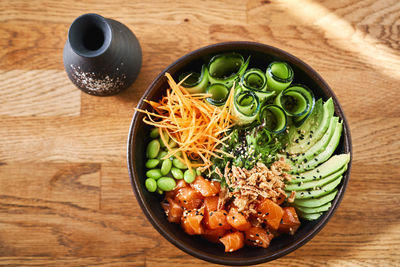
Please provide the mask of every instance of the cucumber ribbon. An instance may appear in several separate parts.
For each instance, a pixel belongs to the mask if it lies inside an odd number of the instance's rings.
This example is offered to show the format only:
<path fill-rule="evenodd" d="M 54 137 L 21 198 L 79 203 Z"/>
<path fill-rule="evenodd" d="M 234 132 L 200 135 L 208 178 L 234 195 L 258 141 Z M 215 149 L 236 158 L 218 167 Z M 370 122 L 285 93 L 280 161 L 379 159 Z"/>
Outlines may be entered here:
<path fill-rule="evenodd" d="M 259 69 L 257 68 L 253 68 L 246 71 L 241 80 L 241 86 L 249 90 L 254 92 L 258 97 L 261 103 L 263 103 L 269 98 L 275 94 L 275 92 L 273 91 L 268 91 L 267 83 L 267 79 L 265 73 Z"/>
<path fill-rule="evenodd" d="M 208 69 L 206 65 L 203 65 L 202 68 L 201 73 L 194 72 L 190 72 L 182 73 L 179 77 L 179 81 L 181 81 L 185 79 L 182 83 L 182 85 L 189 93 L 193 94 L 200 93 L 204 93 L 209 83 L 209 74 Z"/>
<path fill-rule="evenodd" d="M 311 113 L 313 109 L 315 104 L 315 100 L 314 95 L 310 89 L 304 85 L 299 84 L 293 85 L 283 90 L 275 99 L 274 104 L 281 107 L 285 112 L 289 116 L 293 117 L 293 121 L 296 126 L 297 127 L 301 126 Z"/>
<path fill-rule="evenodd" d="M 232 52 L 233 53 L 226 53 L 217 55 L 213 57 L 210 61 L 208 65 L 209 76 L 209 80 L 211 84 L 218 83 L 224 84 L 226 87 L 231 88 L 236 80 L 237 83 L 246 70 L 249 64 L 250 57 L 245 61 L 241 54 Z"/>
<path fill-rule="evenodd" d="M 258 120 L 264 128 L 271 132 L 275 133 L 279 133 L 284 131 L 286 129 L 287 123 L 287 117 L 285 112 L 281 107 L 276 105 L 271 104 L 269 105 L 264 105 L 261 109 L 258 115 Z"/>
<path fill-rule="evenodd" d="M 233 109 L 232 110 L 233 115 L 237 118 L 237 124 L 242 125 L 252 123 L 257 117 L 260 107 L 260 103 L 259 99 L 255 93 L 249 90 L 242 90 L 239 88 L 237 88 L 237 92 L 235 92 Z"/>

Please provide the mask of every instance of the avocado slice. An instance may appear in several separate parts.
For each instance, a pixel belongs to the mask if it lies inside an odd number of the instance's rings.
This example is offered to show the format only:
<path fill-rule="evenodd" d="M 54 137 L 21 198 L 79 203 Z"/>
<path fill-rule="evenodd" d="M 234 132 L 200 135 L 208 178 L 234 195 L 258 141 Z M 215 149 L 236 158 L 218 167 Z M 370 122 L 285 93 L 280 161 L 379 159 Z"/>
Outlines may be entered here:
<path fill-rule="evenodd" d="M 331 202 L 329 202 L 321 206 L 313 208 L 309 208 L 298 206 L 295 208 L 298 210 L 302 213 L 318 213 L 326 211 L 332 206 Z"/>
<path fill-rule="evenodd" d="M 345 165 L 338 171 L 322 179 L 318 179 L 314 181 L 311 181 L 302 183 L 302 182 L 295 184 L 290 184 L 286 185 L 285 190 L 286 191 L 299 191 L 308 189 L 313 188 L 321 187 L 331 182 L 337 178 L 344 173 L 347 169 L 347 165 Z"/>
<path fill-rule="evenodd" d="M 295 179 L 293 179 L 287 184 L 296 184 L 302 182 L 306 182 L 323 178 L 329 175 L 338 171 L 339 170 L 350 161 L 350 154 L 338 154 L 340 155 L 335 155 L 333 156 L 328 160 L 316 168 L 312 170 L 302 173 L 296 174 Z"/>
<path fill-rule="evenodd" d="M 315 198 L 320 197 L 329 193 L 335 189 L 340 183 L 342 179 L 343 176 L 340 176 L 331 182 L 323 186 L 319 189 L 315 189 L 315 190 L 311 188 L 307 190 L 297 191 L 296 190 L 296 195 L 295 199 L 300 199 L 298 200 L 304 199 Z M 290 196 L 290 192 L 286 192 L 288 198 Z"/>
<path fill-rule="evenodd" d="M 318 103 L 319 99 L 316 104 L 316 108 L 315 108 L 311 118 L 310 118 L 300 127 L 297 130 L 292 138 L 290 138 L 290 143 L 286 149 L 288 153 L 294 154 L 298 154 L 303 153 L 312 147 L 319 140 L 320 140 L 327 130 L 330 124 L 331 119 L 334 113 L 334 106 L 332 98 L 330 98 L 323 104 L 322 113 L 320 107 L 323 103 Z M 310 120 L 309 124 L 307 122 Z"/>
<path fill-rule="evenodd" d="M 309 221 L 317 220 L 323 213 L 322 212 L 318 213 L 305 213 L 299 212 L 299 215 L 300 217 Z"/>
<path fill-rule="evenodd" d="M 304 153 L 300 154 L 296 156 L 291 156 L 287 157 L 286 155 L 283 155 L 287 162 L 291 165 L 293 169 L 297 169 L 295 164 L 304 163 L 305 161 L 309 161 L 311 160 L 325 149 L 328 145 L 331 138 L 335 131 L 339 118 L 337 117 L 332 117 L 331 121 L 330 119 L 330 124 L 328 129 L 320 140 Z"/>
<path fill-rule="evenodd" d="M 321 197 L 312 199 L 295 199 L 294 204 L 296 206 L 311 208 L 319 207 L 327 203 L 332 201 L 335 197 L 338 191 L 337 188 L 330 193 Z"/>
<path fill-rule="evenodd" d="M 305 162 L 299 165 L 295 166 L 291 172 L 293 173 L 302 172 L 306 170 L 310 170 L 315 168 L 318 165 L 324 162 L 330 158 L 330 157 L 334 152 L 339 143 L 342 131 L 342 122 L 337 124 L 334 132 L 327 146 L 324 151 L 319 154 L 309 161 L 305 161 Z"/>

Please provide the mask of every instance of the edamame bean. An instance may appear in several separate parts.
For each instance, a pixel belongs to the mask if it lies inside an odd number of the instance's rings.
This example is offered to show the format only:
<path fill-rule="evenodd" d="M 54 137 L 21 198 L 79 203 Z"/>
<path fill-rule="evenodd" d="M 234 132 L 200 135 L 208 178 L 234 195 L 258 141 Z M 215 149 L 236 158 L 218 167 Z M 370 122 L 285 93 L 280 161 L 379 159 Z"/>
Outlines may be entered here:
<path fill-rule="evenodd" d="M 173 140 L 171 139 L 168 144 L 170 148 L 173 148 L 177 146 L 177 143 Z"/>
<path fill-rule="evenodd" d="M 148 178 L 152 178 L 156 180 L 160 178 L 162 175 L 161 170 L 159 169 L 150 169 L 152 170 L 148 170 L 146 173 L 146 175 Z"/>
<path fill-rule="evenodd" d="M 169 141 L 169 135 L 166 133 L 163 134 L 163 135 L 166 141 L 167 144 Z M 159 140 L 161 147 L 166 147 L 164 143 L 161 138 L 160 136 Z"/>
<path fill-rule="evenodd" d="M 169 159 L 165 159 L 167 160 L 164 160 L 161 167 L 161 171 L 162 175 L 166 175 L 170 172 L 172 165 L 172 161 Z"/>
<path fill-rule="evenodd" d="M 163 194 L 163 189 L 162 191 L 159 187 L 158 189 L 157 187 L 156 192 L 161 195 Z"/>
<path fill-rule="evenodd" d="M 151 178 L 147 178 L 145 181 L 145 185 L 146 189 L 150 192 L 155 192 L 157 188 L 157 184 L 156 180 L 155 180 Z"/>
<path fill-rule="evenodd" d="M 175 158 L 173 160 L 173 164 L 176 168 L 183 169 L 187 169 L 187 168 L 186 164 L 180 161 L 179 159 Z"/>
<path fill-rule="evenodd" d="M 174 179 L 169 177 L 161 177 L 161 178 L 157 180 L 157 184 L 158 188 L 159 188 L 164 191 L 170 191 L 174 189 L 176 185 L 176 183 Z"/>
<path fill-rule="evenodd" d="M 159 129 L 157 128 L 153 128 L 150 132 L 150 137 L 154 139 L 160 136 L 159 131 Z"/>
<path fill-rule="evenodd" d="M 178 156 L 181 157 L 182 156 L 182 152 L 181 151 L 177 151 L 174 155 L 174 156 Z"/>
<path fill-rule="evenodd" d="M 197 169 L 196 167 L 196 174 L 197 176 L 201 176 L 201 172 L 198 167 Z"/>
<path fill-rule="evenodd" d="M 160 162 L 160 160 L 156 159 L 150 159 L 146 162 L 145 166 L 149 169 L 155 168 Z"/>
<path fill-rule="evenodd" d="M 157 158 L 160 160 L 161 160 L 169 153 L 165 151 L 161 151 L 158 156 Z"/>
<path fill-rule="evenodd" d="M 152 140 L 148 145 L 147 147 L 146 154 L 148 158 L 156 158 L 160 150 L 160 142 L 157 140 Z"/>
<path fill-rule="evenodd" d="M 176 179 L 182 179 L 184 178 L 184 174 L 183 174 L 182 170 L 181 170 L 177 168 L 173 167 L 171 170 L 172 176 Z"/>
<path fill-rule="evenodd" d="M 188 183 L 192 183 L 195 179 L 196 178 L 196 174 L 194 170 L 189 170 L 189 169 L 185 171 L 184 174 L 184 181 Z"/>

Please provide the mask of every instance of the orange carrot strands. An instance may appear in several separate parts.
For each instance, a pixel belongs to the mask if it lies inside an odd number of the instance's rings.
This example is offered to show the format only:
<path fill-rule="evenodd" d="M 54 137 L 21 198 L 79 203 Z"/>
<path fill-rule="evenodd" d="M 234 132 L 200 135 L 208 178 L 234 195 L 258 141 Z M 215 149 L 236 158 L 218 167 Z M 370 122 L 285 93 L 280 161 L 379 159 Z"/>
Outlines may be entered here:
<path fill-rule="evenodd" d="M 165 143 L 169 153 L 164 158 L 174 156 L 178 159 L 186 164 L 190 169 L 193 167 L 199 167 L 204 170 L 208 169 L 212 164 L 211 157 L 221 158 L 221 155 L 233 156 L 217 148 L 225 146 L 224 142 L 230 137 L 224 135 L 234 124 L 234 118 L 231 114 L 231 108 L 234 92 L 234 88 L 232 88 L 225 105 L 221 107 L 214 106 L 203 100 L 211 95 L 202 93 L 191 94 L 181 85 L 182 81 L 177 84 L 167 72 L 166 75 L 170 87 L 159 102 L 145 100 L 154 110 L 154 112 L 138 109 L 135 110 L 146 114 L 148 116 L 143 121 L 148 124 L 152 125 L 159 128 L 161 140 Z M 172 148 L 166 143 L 165 132 L 170 139 L 178 144 L 178 147 Z M 203 163 L 193 162 L 190 160 L 201 160 Z M 182 155 L 178 156 L 179 151 Z"/>

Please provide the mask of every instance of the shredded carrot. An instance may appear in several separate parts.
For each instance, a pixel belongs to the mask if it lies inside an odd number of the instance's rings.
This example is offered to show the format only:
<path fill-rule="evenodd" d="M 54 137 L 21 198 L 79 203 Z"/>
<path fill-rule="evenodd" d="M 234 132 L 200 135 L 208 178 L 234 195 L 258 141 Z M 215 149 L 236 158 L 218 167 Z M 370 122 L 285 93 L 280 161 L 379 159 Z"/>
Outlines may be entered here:
<path fill-rule="evenodd" d="M 203 170 L 208 169 L 212 164 L 211 157 L 215 157 L 220 158 L 224 155 L 232 157 L 232 155 L 221 150 L 219 146 L 225 146 L 224 141 L 228 138 L 223 136 L 234 124 L 234 118 L 231 114 L 231 110 L 233 99 L 233 89 L 232 89 L 224 106 L 217 107 L 205 102 L 204 98 L 211 96 L 203 93 L 191 94 L 180 84 L 176 84 L 170 74 L 165 73 L 170 87 L 159 102 L 143 100 L 151 105 L 155 112 L 135 108 L 135 110 L 147 114 L 148 120 L 144 117 L 143 122 L 159 128 L 160 137 L 166 146 L 169 152 L 163 159 L 173 156 L 186 164 L 191 169 L 194 167 L 199 167 Z M 178 148 L 172 148 L 168 145 L 165 133 L 172 140 L 178 144 Z M 200 160 L 203 162 L 191 162 L 191 160 Z M 178 156 L 180 150 L 182 155 Z"/>

